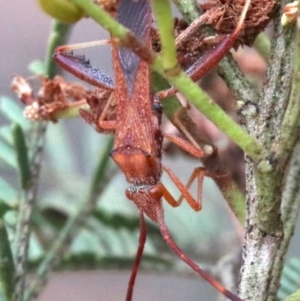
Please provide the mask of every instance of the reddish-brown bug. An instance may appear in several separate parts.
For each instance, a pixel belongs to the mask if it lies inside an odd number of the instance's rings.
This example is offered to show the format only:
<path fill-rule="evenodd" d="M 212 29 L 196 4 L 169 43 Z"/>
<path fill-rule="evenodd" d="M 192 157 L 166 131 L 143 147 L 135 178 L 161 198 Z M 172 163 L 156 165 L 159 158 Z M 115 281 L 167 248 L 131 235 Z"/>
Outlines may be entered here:
<path fill-rule="evenodd" d="M 118 47 L 112 39 L 113 61 L 115 76 L 115 83 L 99 71 L 91 67 L 84 59 L 64 52 L 73 46 L 62 46 L 57 49 L 54 56 L 56 61 L 64 68 L 78 77 L 96 86 L 113 91 L 116 103 L 116 119 L 107 121 L 101 115 L 98 119 L 92 118 L 91 113 L 82 112 L 82 116 L 96 127 L 100 131 L 113 131 L 115 135 L 115 141 L 111 156 L 118 165 L 132 186 L 126 190 L 126 197 L 135 203 L 140 211 L 140 236 L 138 249 L 128 288 L 126 300 L 131 301 L 134 283 L 146 240 L 146 229 L 144 219 L 144 214 L 159 225 L 163 238 L 177 255 L 202 277 L 228 298 L 234 301 L 242 301 L 236 295 L 226 289 L 214 279 L 202 270 L 189 258 L 181 250 L 172 239 L 164 221 L 162 202 L 162 196 L 173 206 L 178 206 L 184 197 L 194 210 L 201 210 L 200 198 L 196 201 L 189 192 L 188 188 L 193 180 L 199 178 L 199 187 L 205 174 L 202 170 L 194 172 L 186 187 L 169 168 L 161 166 L 161 155 L 163 135 L 197 157 L 203 157 L 203 152 L 198 148 L 181 139 L 162 133 L 161 124 L 162 108 L 158 97 L 150 94 L 150 69 L 147 63 L 143 61 L 129 49 Z M 150 40 L 151 12 L 148 1 L 121 0 L 117 10 L 116 17 L 119 22 L 131 30 L 140 41 L 150 46 Z M 191 69 L 191 76 L 195 80 L 204 75 L 220 61 L 231 47 L 241 31 L 243 20 L 247 11 L 247 7 L 245 7 L 239 24 L 234 32 L 228 36 L 203 59 Z M 175 200 L 160 181 L 163 169 L 167 172 L 182 194 L 179 200 Z M 171 95 L 176 91 L 172 89 L 160 94 L 161 97 Z"/>

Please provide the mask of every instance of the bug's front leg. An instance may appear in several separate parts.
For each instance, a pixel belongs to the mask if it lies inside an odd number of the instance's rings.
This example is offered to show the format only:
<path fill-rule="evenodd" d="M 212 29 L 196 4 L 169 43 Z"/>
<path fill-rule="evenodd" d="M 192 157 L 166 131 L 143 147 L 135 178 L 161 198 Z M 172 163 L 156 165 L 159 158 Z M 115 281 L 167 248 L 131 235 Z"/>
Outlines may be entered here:
<path fill-rule="evenodd" d="M 168 202 L 171 206 L 176 207 L 180 205 L 184 198 L 192 208 L 196 211 L 201 210 L 202 206 L 202 193 L 203 181 L 205 176 L 210 177 L 214 179 L 223 179 L 231 176 L 227 172 L 221 175 L 213 173 L 208 171 L 203 167 L 198 167 L 194 169 L 186 185 L 184 185 L 181 181 L 170 168 L 164 166 L 163 169 L 168 175 L 179 190 L 180 192 L 180 196 L 177 201 L 172 197 L 165 187 L 163 185 L 164 191 L 164 197 Z M 215 151 L 212 147 L 208 145 L 207 154 L 198 146 L 196 146 L 189 142 L 179 137 L 171 135 L 164 133 L 164 137 L 165 137 L 172 142 L 193 156 L 197 158 L 202 159 L 206 156 L 210 156 L 210 152 L 209 148 L 211 148 L 211 151 Z M 194 198 L 189 191 L 192 184 L 197 179 L 197 196 L 198 197 Z"/>
<path fill-rule="evenodd" d="M 80 55 L 74 55 L 71 51 L 84 48 L 110 44 L 110 40 L 104 40 L 92 42 L 61 46 L 55 49 L 53 57 L 56 63 L 64 69 L 78 78 L 96 87 L 110 91 L 114 91 L 115 85 L 114 81 L 108 76 L 96 68 L 93 68 L 88 60 L 84 56 Z"/>
<path fill-rule="evenodd" d="M 116 126 L 116 116 L 115 97 L 114 93 L 110 92 L 108 97 L 103 102 L 103 97 L 100 102 L 98 98 L 93 96 L 88 99 L 87 102 L 89 105 L 89 110 L 81 109 L 79 112 L 81 116 L 85 121 L 93 126 L 95 130 L 101 133 L 114 134 Z M 105 91 L 106 93 L 109 91 Z"/>
<path fill-rule="evenodd" d="M 102 101 L 99 102 L 99 98 L 93 95 L 86 100 L 90 107 L 90 110 L 80 110 L 80 114 L 86 122 L 90 123 L 98 132 L 107 133 L 114 133 L 116 125 L 115 118 L 114 89 L 115 85 L 113 80 L 98 69 L 92 67 L 89 61 L 83 56 L 75 55 L 69 51 L 73 50 L 102 45 L 110 44 L 110 40 L 99 41 L 72 45 L 61 46 L 56 49 L 54 53 L 54 59 L 61 67 L 80 79 L 100 89 L 102 96 L 100 97 Z"/>

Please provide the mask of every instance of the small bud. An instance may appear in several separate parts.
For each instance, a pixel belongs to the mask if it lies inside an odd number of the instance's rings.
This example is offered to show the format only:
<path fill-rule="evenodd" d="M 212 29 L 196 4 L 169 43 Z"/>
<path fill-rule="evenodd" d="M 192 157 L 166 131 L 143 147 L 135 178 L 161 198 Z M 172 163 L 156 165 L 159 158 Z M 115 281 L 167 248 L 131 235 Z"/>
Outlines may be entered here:
<path fill-rule="evenodd" d="M 38 0 L 39 4 L 43 11 L 52 17 L 62 22 L 71 24 L 76 22 L 80 20 L 84 15 L 84 14 L 83 10 L 68 0 Z"/>
<path fill-rule="evenodd" d="M 249 117 L 253 118 L 257 116 L 259 113 L 259 108 L 257 104 L 253 102 L 249 101 L 237 101 L 237 110 L 239 114 L 245 117 Z"/>
<path fill-rule="evenodd" d="M 294 1 L 294 2 L 287 4 L 284 8 L 284 13 L 281 18 L 281 25 L 283 26 L 287 26 L 287 25 L 295 23 L 297 18 L 298 10 L 298 1 Z"/>
<path fill-rule="evenodd" d="M 39 105 L 37 101 L 35 101 L 30 105 L 26 106 L 23 112 L 24 117 L 28 120 L 33 121 L 42 120 L 41 116 L 39 114 Z"/>
<path fill-rule="evenodd" d="M 260 172 L 263 173 L 268 173 L 273 171 L 274 169 L 270 161 L 265 159 L 260 162 L 259 163 L 257 167 Z"/>

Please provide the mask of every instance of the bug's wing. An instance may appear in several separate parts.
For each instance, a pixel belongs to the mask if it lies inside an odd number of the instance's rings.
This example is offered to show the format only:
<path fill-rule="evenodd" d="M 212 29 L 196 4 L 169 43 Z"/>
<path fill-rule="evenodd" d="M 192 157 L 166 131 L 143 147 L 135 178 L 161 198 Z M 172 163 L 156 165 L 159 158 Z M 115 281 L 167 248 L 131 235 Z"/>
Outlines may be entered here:
<path fill-rule="evenodd" d="M 150 97 L 150 75 L 149 66 L 144 62 L 134 53 L 129 49 L 122 47 L 119 48 L 113 47 L 113 55 L 116 86 L 117 110 L 117 124 L 115 144 L 115 148 L 122 147 L 139 148 L 150 154 L 153 153 L 154 137 L 153 131 L 152 108 L 152 100 Z M 149 2 L 144 0 L 140 1 L 126 0 L 122 0 L 119 5 L 118 10 L 116 15 L 119 22 L 131 30 L 142 43 L 149 44 L 150 40 L 150 31 L 152 20 L 151 11 Z"/>
<path fill-rule="evenodd" d="M 123 25 L 132 31 L 139 41 L 145 44 L 149 42 L 150 31 L 152 20 L 151 11 L 149 1 L 142 0 L 140 1 L 126 0 L 122 0 L 119 5 L 116 16 L 117 20 Z M 125 79 L 128 95 L 131 97 L 132 96 L 136 79 L 137 70 L 141 59 L 134 53 L 128 48 L 120 47 L 118 50 L 118 55 L 120 63 L 121 68 Z"/>

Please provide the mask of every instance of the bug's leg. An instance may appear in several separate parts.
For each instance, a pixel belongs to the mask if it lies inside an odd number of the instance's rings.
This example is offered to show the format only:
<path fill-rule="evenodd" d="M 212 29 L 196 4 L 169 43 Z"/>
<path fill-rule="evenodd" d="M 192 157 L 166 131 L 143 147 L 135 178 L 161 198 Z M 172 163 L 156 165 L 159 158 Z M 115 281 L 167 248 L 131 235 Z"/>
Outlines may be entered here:
<path fill-rule="evenodd" d="M 128 285 L 128 287 L 126 297 L 126 301 L 131 301 L 136 277 L 140 263 L 142 256 L 146 240 L 147 234 L 145 221 L 143 212 L 140 212 L 140 228 L 139 243 L 135 259 L 130 278 Z"/>
<path fill-rule="evenodd" d="M 197 81 L 201 79 L 205 75 L 215 67 L 217 66 L 219 62 L 223 59 L 226 54 L 232 47 L 236 40 L 239 36 L 241 32 L 243 25 L 251 0 L 247 0 L 242 11 L 241 16 L 236 28 L 233 33 L 228 35 L 216 46 L 210 50 L 201 58 L 185 72 L 190 76 L 193 81 Z M 175 94 L 177 91 L 173 86 L 172 88 L 162 91 L 158 93 L 159 97 L 162 99 Z"/>
<path fill-rule="evenodd" d="M 105 39 L 103 40 L 93 41 L 89 42 L 79 43 L 75 44 L 63 45 L 56 48 L 54 53 L 57 54 L 65 52 L 70 51 L 92 47 L 105 45 L 109 45 L 111 44 L 111 40 L 109 39 Z"/>
<path fill-rule="evenodd" d="M 172 135 L 165 133 L 164 132 L 163 136 L 184 150 L 195 157 L 200 159 L 204 157 L 206 155 L 204 151 L 200 148 L 190 143 L 184 139 L 177 136 Z"/>
<path fill-rule="evenodd" d="M 164 187 L 164 196 L 165 198 L 171 206 L 176 207 L 180 205 L 183 199 L 186 199 L 190 206 L 196 211 L 201 210 L 202 206 L 202 189 L 203 179 L 206 174 L 205 169 L 200 167 L 195 169 L 190 177 L 190 178 L 186 186 L 179 179 L 172 171 L 170 168 L 163 166 L 164 172 L 165 170 L 173 182 L 179 190 L 181 194 L 177 202 Z M 171 135 L 164 133 L 164 137 L 165 137 L 186 151 L 190 154 L 197 158 L 202 158 L 206 155 L 201 148 L 195 146 L 189 142 L 177 136 Z M 189 189 L 193 182 L 198 177 L 198 186 L 197 199 L 196 201 L 190 193 Z"/>
<path fill-rule="evenodd" d="M 111 40 L 101 40 L 92 42 L 61 46 L 57 48 L 54 53 L 54 59 L 61 67 L 80 79 L 93 85 L 100 88 L 101 97 L 97 97 L 96 95 L 92 95 L 86 100 L 90 107 L 90 110 L 80 110 L 80 113 L 84 120 L 89 123 L 98 131 L 104 133 L 113 133 L 116 125 L 115 116 L 115 108 L 111 105 L 114 101 L 114 81 L 99 70 L 91 66 L 88 60 L 86 60 L 84 56 L 74 55 L 71 50 L 81 49 L 95 46 L 111 44 Z"/>
<path fill-rule="evenodd" d="M 169 204 L 173 207 L 178 207 L 181 203 L 183 199 L 186 199 L 191 208 L 197 211 L 201 210 L 202 206 L 202 200 L 201 196 L 202 190 L 202 182 L 198 186 L 198 196 L 197 200 L 195 200 L 188 190 L 191 184 L 194 180 L 194 171 L 188 182 L 189 186 L 184 185 L 174 173 L 167 167 L 163 166 L 163 170 L 166 171 L 169 176 L 173 182 L 179 190 L 181 194 L 178 200 L 174 198 L 163 184 L 161 184 L 162 186 L 163 192 L 163 196 Z M 199 182 L 201 182 L 201 178 L 200 180 L 199 178 Z M 203 175 L 202 177 L 202 181 L 203 181 Z"/>
<path fill-rule="evenodd" d="M 177 201 L 171 196 L 169 192 L 165 192 L 166 189 L 163 185 L 164 191 L 164 196 L 165 198 L 171 206 L 176 207 L 180 205 L 183 199 L 187 199 L 186 200 L 193 210 L 198 211 L 202 209 L 202 188 L 204 176 L 210 176 L 206 172 L 204 168 L 200 167 L 196 168 L 191 175 L 186 185 L 183 184 L 170 168 L 164 166 L 163 169 L 169 176 L 173 182 L 179 190 L 181 194 Z M 197 189 L 197 199 L 194 198 L 189 191 L 189 189 L 192 184 L 196 179 L 198 180 Z"/>
<path fill-rule="evenodd" d="M 178 146 L 195 157 L 201 159 L 212 154 L 216 149 L 208 139 L 205 135 L 201 134 L 197 135 L 198 139 L 197 142 L 181 121 L 180 116 L 183 110 L 186 110 L 186 107 L 182 107 L 179 111 L 174 114 L 173 121 L 174 125 L 181 131 L 188 140 L 188 141 L 179 137 L 165 133 L 163 133 L 164 137 L 171 141 Z"/>
<path fill-rule="evenodd" d="M 213 178 L 218 178 L 223 176 L 221 175 L 217 175 L 206 171 L 206 169 L 202 167 L 195 168 L 188 181 L 186 185 L 183 184 L 170 168 L 164 166 L 163 168 L 167 173 L 173 182 L 179 190 L 181 194 L 177 202 L 164 187 L 164 195 L 166 200 L 174 207 L 176 207 L 180 205 L 183 199 L 186 199 L 190 206 L 196 211 L 201 210 L 202 206 L 202 192 L 203 180 L 205 176 Z M 195 145 L 179 137 L 167 134 L 164 134 L 164 136 L 177 145 L 195 157 L 200 159 L 204 157 L 209 154 L 209 152 L 214 150 L 212 146 L 208 145 L 206 147 L 207 151 L 205 152 L 195 143 Z M 188 190 L 196 179 L 198 180 L 197 187 L 197 199 L 195 200 Z"/>
<path fill-rule="evenodd" d="M 70 52 L 65 52 L 68 51 L 101 45 L 110 44 L 110 40 L 99 41 L 93 42 L 62 46 L 56 48 L 53 57 L 56 62 L 64 69 L 80 79 L 94 86 L 108 90 L 113 91 L 115 86 L 114 81 L 109 77 L 97 69 L 92 67 L 89 62 L 84 56 L 76 55 Z"/>
<path fill-rule="evenodd" d="M 109 98 L 98 120 L 98 125 L 103 131 L 104 132 L 114 132 L 116 127 L 116 120 L 105 120 L 109 114 L 115 113 L 115 108 L 113 104 L 115 103 L 115 94 L 113 93 L 111 93 Z"/>
<path fill-rule="evenodd" d="M 91 96 L 87 101 L 90 107 L 90 110 L 80 110 L 80 114 L 83 119 L 94 127 L 96 131 L 107 134 L 114 133 L 116 125 L 115 104 L 114 106 L 115 98 L 114 93 L 107 91 L 106 90 L 103 94 L 102 101 L 95 97 Z M 104 95 L 107 98 L 103 99 Z M 109 96 L 106 95 L 109 94 Z"/>
<path fill-rule="evenodd" d="M 167 200 L 169 204 L 175 207 L 180 205 L 184 197 L 188 201 L 189 205 L 196 211 L 201 209 L 202 183 L 205 175 L 211 176 L 202 168 L 195 169 L 188 182 L 186 186 L 180 181 L 177 177 L 169 168 L 163 167 L 180 191 L 181 195 L 177 202 L 162 183 L 161 185 L 163 193 L 163 197 Z M 182 260 L 204 279 L 208 282 L 220 292 L 228 298 L 233 301 L 243 301 L 239 297 L 227 289 L 223 286 L 216 280 L 204 271 L 191 259 L 179 248 L 172 238 L 166 225 L 164 221 L 163 210 L 157 210 L 157 215 L 156 217 L 163 237 L 166 242 L 170 247 L 179 257 Z M 198 199 L 196 200 L 192 197 L 188 190 L 188 189 L 192 183 L 198 177 Z"/>
<path fill-rule="evenodd" d="M 241 301 L 243 300 L 229 290 L 228 290 L 223 286 L 216 280 L 207 273 L 204 271 L 179 248 L 172 238 L 170 233 L 164 221 L 163 211 L 158 209 L 157 214 L 157 221 L 159 225 L 160 230 L 164 239 L 166 242 L 170 247 L 179 257 L 182 260 L 189 266 L 204 279 L 214 287 L 221 293 L 228 298 L 233 301 Z"/>
<path fill-rule="evenodd" d="M 202 210 L 202 195 L 203 181 L 205 176 L 213 178 L 220 178 L 228 176 L 228 174 L 221 175 L 217 175 L 207 172 L 205 168 L 201 167 L 195 168 L 188 181 L 186 185 L 184 185 L 171 169 L 165 166 L 163 168 L 167 173 L 173 182 L 179 190 L 181 194 L 177 201 L 171 196 L 169 192 L 165 193 L 167 197 L 165 197 L 168 202 L 171 206 L 176 207 L 180 205 L 184 198 L 192 208 L 196 211 Z M 197 199 L 194 198 L 189 191 L 189 189 L 195 180 L 197 180 Z M 166 189 L 165 187 L 162 188 Z"/>

